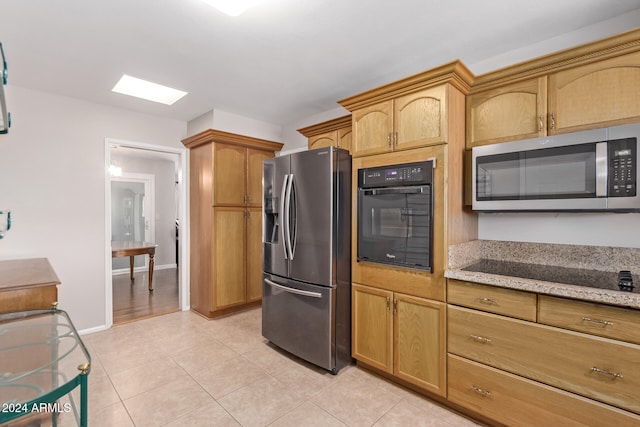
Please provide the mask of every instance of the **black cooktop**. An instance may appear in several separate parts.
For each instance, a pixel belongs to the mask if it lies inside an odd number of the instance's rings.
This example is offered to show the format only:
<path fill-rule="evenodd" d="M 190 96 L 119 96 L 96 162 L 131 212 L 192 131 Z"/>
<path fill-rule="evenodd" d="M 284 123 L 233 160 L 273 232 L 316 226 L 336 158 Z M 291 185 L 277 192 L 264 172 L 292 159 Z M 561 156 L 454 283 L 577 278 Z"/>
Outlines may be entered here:
<path fill-rule="evenodd" d="M 553 266 L 486 259 L 481 260 L 462 269 L 462 270 L 522 278 L 536 280 L 604 289 L 619 291 L 624 290 L 619 287 L 618 272 L 610 272 Z M 628 286 L 624 291 L 640 294 L 640 276 L 632 274 L 633 287 L 630 291 Z"/>

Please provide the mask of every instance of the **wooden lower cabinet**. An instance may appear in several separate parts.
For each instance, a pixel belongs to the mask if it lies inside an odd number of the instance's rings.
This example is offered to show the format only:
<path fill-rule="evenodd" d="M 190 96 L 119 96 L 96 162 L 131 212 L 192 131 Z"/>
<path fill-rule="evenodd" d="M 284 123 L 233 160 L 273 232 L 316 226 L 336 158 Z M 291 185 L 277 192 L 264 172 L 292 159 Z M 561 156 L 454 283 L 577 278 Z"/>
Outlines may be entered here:
<path fill-rule="evenodd" d="M 367 365 L 393 375 L 416 386 L 441 396 L 446 395 L 446 368 L 445 323 L 446 305 L 443 303 L 393 292 L 387 290 L 356 284 L 352 284 L 352 354 L 355 359 Z"/>
<path fill-rule="evenodd" d="M 215 252 L 214 265 L 214 279 L 215 283 L 212 306 L 216 309 L 223 308 L 245 302 L 246 288 L 245 238 L 246 220 L 246 212 L 244 208 L 213 208 L 213 215 Z"/>
<path fill-rule="evenodd" d="M 246 271 L 247 279 L 246 298 L 247 302 L 251 302 L 260 301 L 262 297 L 262 273 L 263 269 L 262 256 L 262 212 L 260 208 L 247 209 L 246 230 Z"/>
<path fill-rule="evenodd" d="M 640 310 L 556 297 L 449 279 L 447 285 L 448 401 L 503 425 L 532 426 L 544 425 L 629 426 L 640 425 L 640 349 L 637 330 Z M 537 316 L 531 317 L 532 308 L 537 308 Z"/>
<path fill-rule="evenodd" d="M 486 417 L 508 426 L 529 426 L 533 427 L 546 426 L 640 426 L 640 416 L 552 387 L 533 381 L 457 356 L 449 354 L 448 359 L 448 400 L 456 404 L 460 405 Z"/>
<path fill-rule="evenodd" d="M 463 308 L 448 306 L 449 352 L 506 371 L 631 411 L 640 413 L 640 346 L 510 318 Z"/>

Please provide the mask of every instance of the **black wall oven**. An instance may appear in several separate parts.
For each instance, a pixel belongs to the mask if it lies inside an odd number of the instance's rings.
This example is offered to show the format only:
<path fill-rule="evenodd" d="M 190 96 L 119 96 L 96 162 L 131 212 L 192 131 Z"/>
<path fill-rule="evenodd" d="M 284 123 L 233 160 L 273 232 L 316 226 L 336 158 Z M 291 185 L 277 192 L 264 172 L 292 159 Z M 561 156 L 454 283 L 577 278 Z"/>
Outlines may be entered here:
<path fill-rule="evenodd" d="M 433 170 L 435 166 L 435 159 L 412 163 L 359 169 L 358 174 L 358 219 L 357 260 L 432 271 L 433 223 Z"/>

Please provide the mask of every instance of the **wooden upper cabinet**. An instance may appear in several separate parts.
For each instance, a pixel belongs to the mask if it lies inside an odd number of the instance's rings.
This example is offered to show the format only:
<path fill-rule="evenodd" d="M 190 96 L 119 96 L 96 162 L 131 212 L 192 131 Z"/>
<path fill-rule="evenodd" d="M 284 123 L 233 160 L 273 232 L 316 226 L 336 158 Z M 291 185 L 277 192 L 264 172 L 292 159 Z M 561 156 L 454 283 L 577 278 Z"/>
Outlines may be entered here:
<path fill-rule="evenodd" d="M 214 205 L 231 205 L 236 206 L 245 204 L 247 179 L 246 172 L 246 147 L 228 144 L 214 143 L 214 198 Z"/>
<path fill-rule="evenodd" d="M 447 142 L 447 136 L 446 115 L 447 99 L 446 95 L 447 85 L 436 87 L 400 97 L 394 100 L 394 122 L 393 146 L 394 150 L 408 149 Z"/>
<path fill-rule="evenodd" d="M 309 137 L 308 142 L 308 148 L 313 149 L 332 146 L 338 146 L 338 138 L 337 131 L 331 131 L 326 133 Z"/>
<path fill-rule="evenodd" d="M 274 156 L 273 152 L 228 144 L 214 143 L 214 206 L 240 206 L 245 205 L 257 207 L 261 206 L 262 192 L 262 162 Z"/>
<path fill-rule="evenodd" d="M 581 66 L 549 75 L 549 110 L 550 114 L 549 133 L 554 134 L 635 122 L 640 121 L 640 51 L 630 54 Z"/>
<path fill-rule="evenodd" d="M 545 56 L 476 77 L 473 88 L 467 97 L 466 113 L 467 125 L 466 143 L 468 148 L 481 145 L 639 122 L 640 114 L 640 28 L 619 35 Z"/>
<path fill-rule="evenodd" d="M 351 142 L 352 130 L 351 115 L 347 115 L 338 118 L 307 127 L 297 130 L 303 135 L 308 138 L 308 149 L 314 149 L 333 146 L 345 149 L 351 152 Z"/>
<path fill-rule="evenodd" d="M 262 207 L 262 181 L 263 161 L 274 157 L 274 152 L 247 148 L 247 179 L 246 202 L 247 205 L 253 207 Z"/>
<path fill-rule="evenodd" d="M 547 77 L 540 77 L 473 94 L 467 96 L 467 147 L 491 144 L 505 141 L 532 138 L 546 135 L 547 100 L 546 96 L 547 84 Z"/>
<path fill-rule="evenodd" d="M 342 106 L 352 112 L 353 141 L 352 152 L 353 157 L 366 156 L 425 147 L 449 142 L 451 127 L 462 126 L 464 112 L 464 103 L 459 107 L 457 102 L 450 101 L 468 93 L 473 79 L 472 74 L 461 61 L 454 61 L 429 70 L 339 101 Z M 450 124 L 451 117 L 455 118 Z"/>
<path fill-rule="evenodd" d="M 424 90 L 360 109 L 353 112 L 354 135 L 353 154 L 359 156 L 378 154 L 393 151 L 416 148 L 446 142 L 446 104 L 446 85 Z"/>
<path fill-rule="evenodd" d="M 346 128 L 338 129 L 337 134 L 338 143 L 338 147 L 342 148 L 351 152 L 352 150 L 352 140 L 353 134 L 351 124 Z"/>
<path fill-rule="evenodd" d="M 352 116 L 353 131 L 354 133 L 352 151 L 353 156 L 360 156 L 384 153 L 392 150 L 392 137 L 391 133 L 393 128 L 393 101 L 386 101 L 384 102 L 353 111 Z"/>

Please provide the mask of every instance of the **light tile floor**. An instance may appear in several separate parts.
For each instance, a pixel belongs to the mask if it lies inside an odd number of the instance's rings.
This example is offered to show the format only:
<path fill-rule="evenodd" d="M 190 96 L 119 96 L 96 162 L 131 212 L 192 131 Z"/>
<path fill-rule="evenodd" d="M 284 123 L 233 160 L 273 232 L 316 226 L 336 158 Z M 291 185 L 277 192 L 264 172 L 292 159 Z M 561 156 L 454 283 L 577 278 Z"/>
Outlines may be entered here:
<path fill-rule="evenodd" d="M 82 336 L 92 356 L 92 368 L 89 379 L 89 422 L 91 426 L 173 426 L 452 426 L 476 426 L 473 422 L 419 395 L 378 377 L 354 365 L 344 368 L 335 376 L 287 354 L 269 344 L 261 335 L 261 309 L 255 309 L 221 319 L 207 320 L 190 312 L 178 312 L 117 326 L 105 331 Z M 67 425 L 68 421 L 63 413 L 61 425 Z"/>

